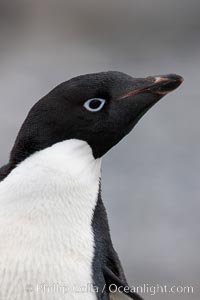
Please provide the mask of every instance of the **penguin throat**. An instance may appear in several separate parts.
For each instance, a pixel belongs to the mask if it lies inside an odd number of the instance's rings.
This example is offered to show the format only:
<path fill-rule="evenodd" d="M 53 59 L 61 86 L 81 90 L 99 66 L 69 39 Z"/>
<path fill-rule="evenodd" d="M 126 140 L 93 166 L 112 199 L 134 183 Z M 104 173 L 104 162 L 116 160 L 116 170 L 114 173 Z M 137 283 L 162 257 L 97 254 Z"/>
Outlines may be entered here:
<path fill-rule="evenodd" d="M 7 190 L 7 199 L 10 198 L 10 202 L 19 201 L 32 204 L 29 206 L 43 206 L 47 207 L 50 203 L 57 203 L 61 201 L 63 205 L 74 202 L 78 205 L 87 205 L 87 202 L 95 202 L 91 204 L 94 206 L 97 200 L 101 169 L 101 159 L 96 159 L 93 157 L 92 150 L 88 144 L 84 141 L 73 139 L 61 142 L 60 142 L 43 150 L 36 152 L 18 165 L 11 172 L 0 185 L 2 190 Z M 92 197 L 95 199 L 90 199 Z"/>

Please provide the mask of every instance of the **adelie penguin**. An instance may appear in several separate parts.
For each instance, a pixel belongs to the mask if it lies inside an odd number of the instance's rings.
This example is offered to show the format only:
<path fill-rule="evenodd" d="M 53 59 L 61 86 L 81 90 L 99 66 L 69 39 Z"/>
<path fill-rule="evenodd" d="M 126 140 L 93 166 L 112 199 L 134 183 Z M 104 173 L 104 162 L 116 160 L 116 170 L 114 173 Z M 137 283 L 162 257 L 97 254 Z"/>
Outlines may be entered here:
<path fill-rule="evenodd" d="M 74 300 L 143 299 L 138 295 L 127 289 L 127 282 L 117 254 L 112 245 L 106 213 L 101 196 L 100 180 L 101 176 L 101 161 L 103 156 L 126 135 L 131 131 L 141 117 L 157 102 L 165 95 L 179 86 L 183 79 L 177 75 L 158 76 L 143 78 L 134 78 L 123 73 L 110 71 L 94 74 L 84 75 L 74 78 L 59 85 L 33 106 L 21 128 L 11 153 L 9 163 L 0 169 L 0 299 L 5 300 L 65 300 Z M 119 292 L 112 293 L 110 288 L 112 284 L 119 288 Z"/>

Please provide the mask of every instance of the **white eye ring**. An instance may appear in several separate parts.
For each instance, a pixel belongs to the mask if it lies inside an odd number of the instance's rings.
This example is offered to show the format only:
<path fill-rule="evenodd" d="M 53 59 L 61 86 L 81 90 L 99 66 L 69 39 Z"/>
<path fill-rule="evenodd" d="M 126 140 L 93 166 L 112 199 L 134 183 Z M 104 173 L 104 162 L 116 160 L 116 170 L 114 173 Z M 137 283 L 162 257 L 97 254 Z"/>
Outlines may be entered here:
<path fill-rule="evenodd" d="M 84 103 L 84 107 L 89 111 L 94 112 L 100 111 L 103 107 L 106 101 L 105 99 L 97 98 L 92 98 L 88 100 Z"/>

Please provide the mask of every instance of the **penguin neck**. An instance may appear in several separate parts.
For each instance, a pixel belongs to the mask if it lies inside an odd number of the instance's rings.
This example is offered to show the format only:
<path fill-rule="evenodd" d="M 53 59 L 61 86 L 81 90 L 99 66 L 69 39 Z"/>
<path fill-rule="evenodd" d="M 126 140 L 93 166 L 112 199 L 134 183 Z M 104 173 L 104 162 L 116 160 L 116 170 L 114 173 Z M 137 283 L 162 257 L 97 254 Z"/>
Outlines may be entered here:
<path fill-rule="evenodd" d="M 32 211 L 33 207 L 37 210 L 37 208 L 47 210 L 51 207 L 50 211 L 53 214 L 57 209 L 60 213 L 63 210 L 66 214 L 75 209 L 84 211 L 89 210 L 93 210 L 96 204 L 98 195 L 101 169 L 101 159 L 94 159 L 91 147 L 84 141 L 72 139 L 66 141 L 60 142 L 43 150 L 37 152 L 27 158 L 14 168 L 10 174 L 0 183 L 0 198 L 16 206 L 21 203 L 18 207 L 25 211 L 25 209 Z"/>

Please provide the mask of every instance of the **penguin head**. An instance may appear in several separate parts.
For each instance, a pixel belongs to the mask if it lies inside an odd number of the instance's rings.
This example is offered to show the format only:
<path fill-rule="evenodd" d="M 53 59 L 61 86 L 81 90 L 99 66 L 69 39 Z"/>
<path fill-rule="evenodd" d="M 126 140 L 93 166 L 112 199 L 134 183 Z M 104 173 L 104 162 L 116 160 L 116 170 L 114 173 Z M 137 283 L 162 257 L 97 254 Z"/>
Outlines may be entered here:
<path fill-rule="evenodd" d="M 85 141 L 89 144 L 93 152 L 95 158 L 101 157 L 131 131 L 140 118 L 159 100 L 169 92 L 175 89 L 181 84 L 183 80 L 180 76 L 173 74 L 162 76 L 152 76 L 145 78 L 135 78 L 120 72 L 110 71 L 93 74 L 84 75 L 74 78 L 59 85 L 35 104 L 29 113 L 19 133 L 13 149 L 11 153 L 11 161 L 18 163 L 33 153 L 53 145 L 53 144 L 70 139 L 77 139 Z"/>

